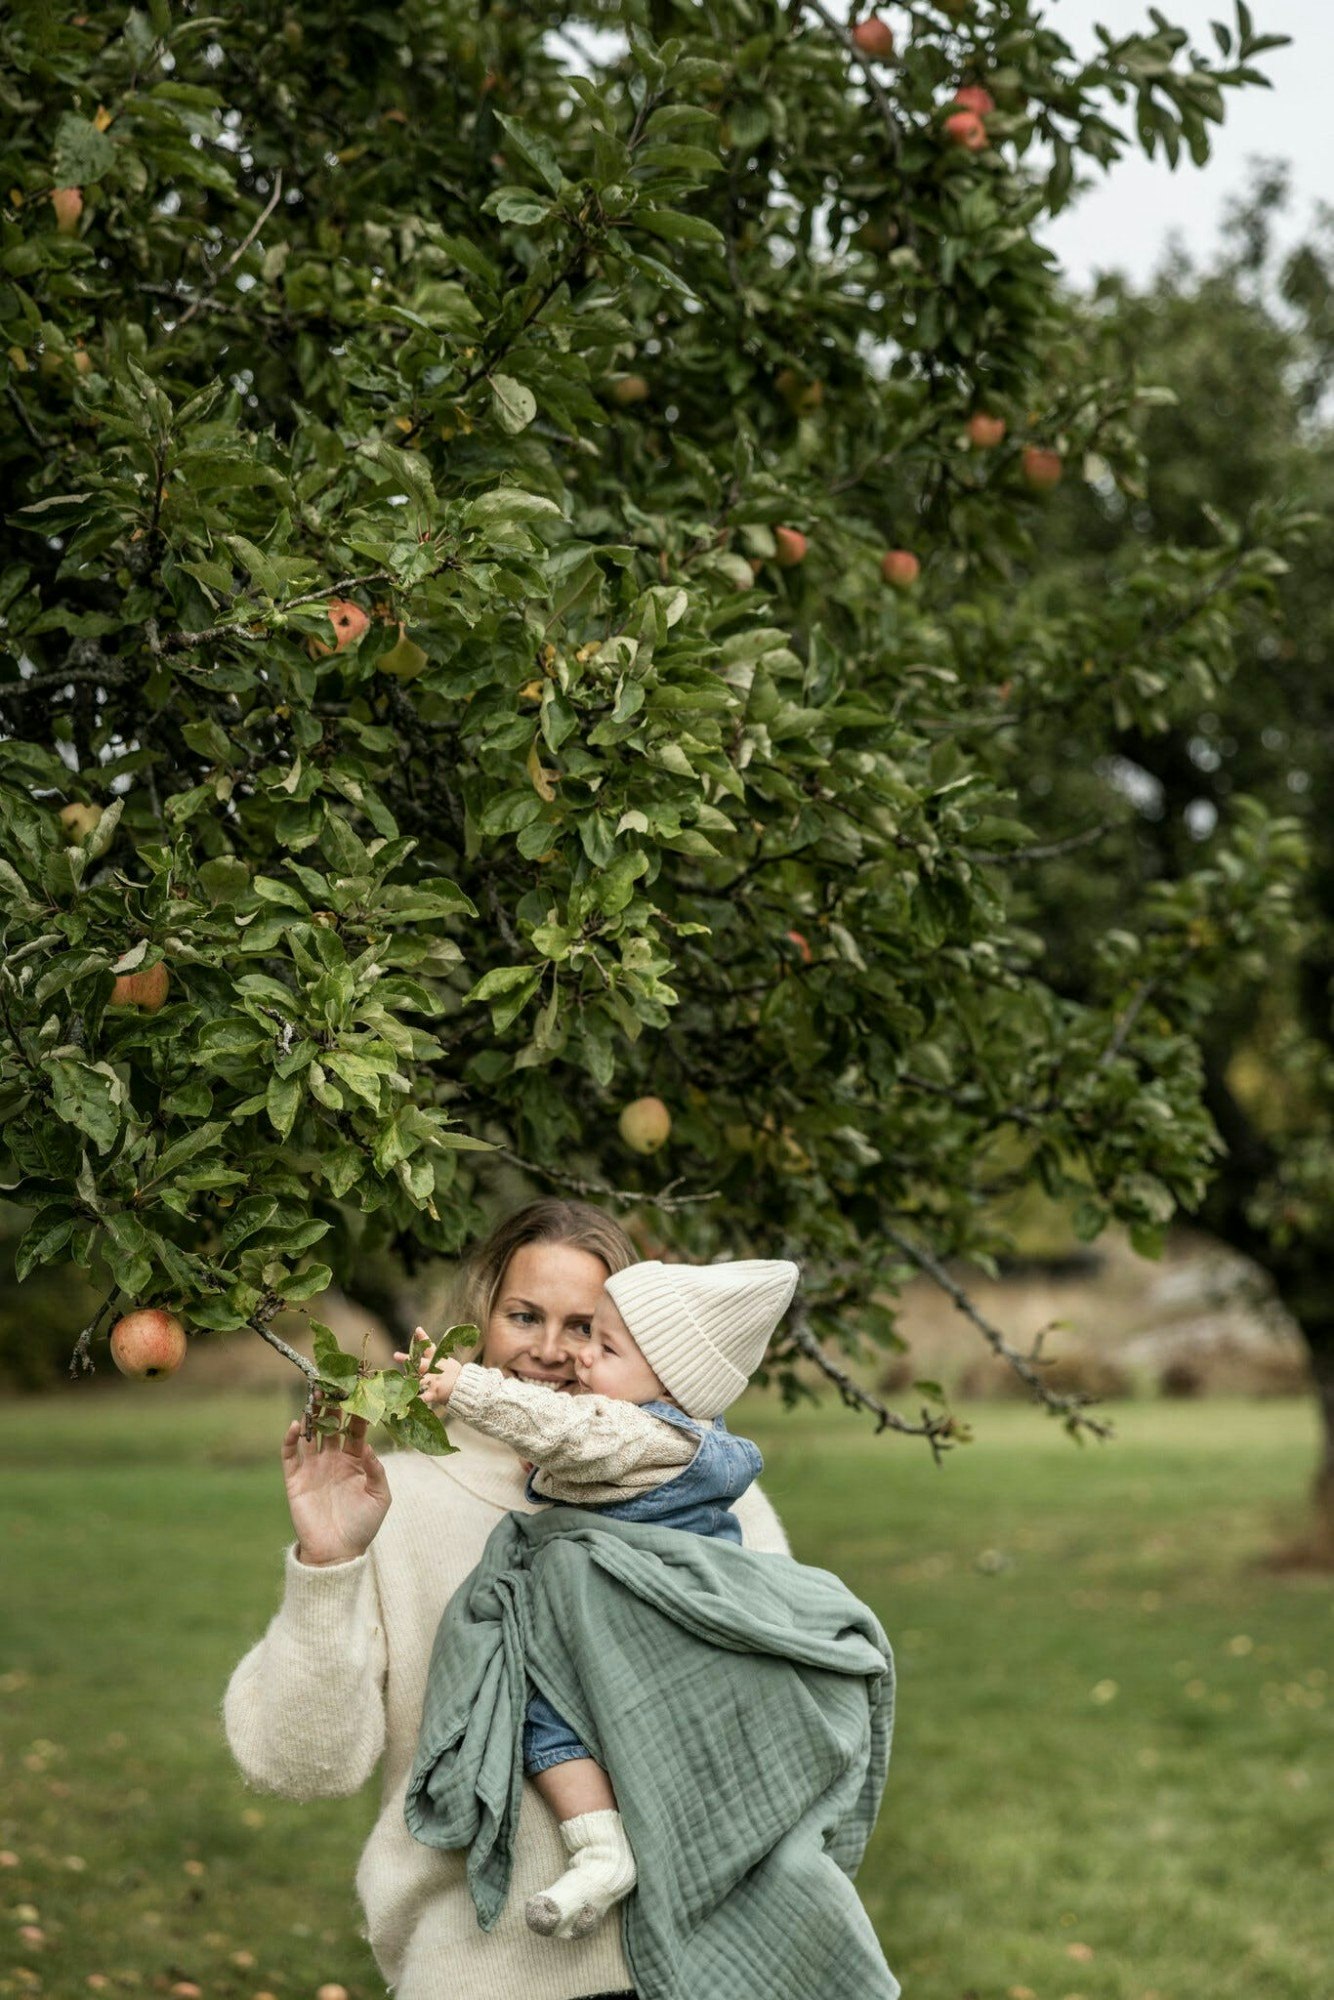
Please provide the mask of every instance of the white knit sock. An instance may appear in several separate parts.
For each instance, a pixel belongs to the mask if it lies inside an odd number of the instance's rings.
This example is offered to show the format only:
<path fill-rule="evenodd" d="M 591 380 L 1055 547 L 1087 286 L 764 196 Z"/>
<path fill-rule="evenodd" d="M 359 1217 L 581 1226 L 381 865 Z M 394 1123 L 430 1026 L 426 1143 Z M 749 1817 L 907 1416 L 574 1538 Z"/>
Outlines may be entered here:
<path fill-rule="evenodd" d="M 619 1812 L 611 1809 L 581 1814 L 560 1824 L 561 1839 L 572 1859 L 570 1867 L 547 1891 L 530 1899 L 524 1912 L 529 1927 L 543 1934 L 576 1939 L 587 1935 L 600 1924 L 610 1908 L 629 1894 L 638 1878 L 634 1858 Z"/>

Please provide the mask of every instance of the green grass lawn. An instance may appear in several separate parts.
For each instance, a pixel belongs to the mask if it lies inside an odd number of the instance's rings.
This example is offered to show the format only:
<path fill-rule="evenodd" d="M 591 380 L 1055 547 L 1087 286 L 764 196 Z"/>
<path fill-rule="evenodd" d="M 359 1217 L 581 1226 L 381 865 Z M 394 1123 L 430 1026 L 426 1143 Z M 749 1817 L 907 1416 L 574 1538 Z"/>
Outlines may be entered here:
<path fill-rule="evenodd" d="M 1326 2000 L 1334 1961 L 1333 1589 L 1328 1579 L 1271 1574 L 1258 1558 L 1299 1523 L 1316 1430 L 1302 1404 L 1127 1404 L 1116 1410 L 1118 1441 L 1080 1450 L 1037 1413 L 996 1404 L 975 1410 L 977 1441 L 937 1468 L 915 1443 L 890 1441 L 833 1405 L 792 1413 L 752 1396 L 731 1416 L 766 1452 L 765 1482 L 801 1558 L 834 1569 L 878 1611 L 898 1656 L 899 1712 L 886 1802 L 859 1884 L 910 2000 Z M 185 1399 L 177 1383 L 0 1405 L 0 1530 L 7 1559 L 0 1672 L 0 1992 L 57 1995 L 159 1991 L 189 1979 L 208 1995 L 300 2000 L 336 1979 L 358 2000 L 382 1995 L 351 1890 L 355 1861 L 377 1808 L 375 1782 L 355 1799 L 302 1806 L 246 1792 L 225 1748 L 217 1709 L 230 1670 L 276 1609 L 288 1524 L 277 1458 L 286 1398 Z"/>

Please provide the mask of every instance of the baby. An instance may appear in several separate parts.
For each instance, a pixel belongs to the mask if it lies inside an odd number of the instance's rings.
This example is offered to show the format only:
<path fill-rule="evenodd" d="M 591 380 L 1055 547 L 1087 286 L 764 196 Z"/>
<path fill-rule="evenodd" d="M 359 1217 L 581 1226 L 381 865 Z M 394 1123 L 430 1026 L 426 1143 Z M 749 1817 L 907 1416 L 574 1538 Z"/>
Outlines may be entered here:
<path fill-rule="evenodd" d="M 759 1449 L 749 1440 L 729 1434 L 720 1414 L 745 1388 L 791 1300 L 800 1272 L 788 1261 L 738 1260 L 701 1267 L 645 1261 L 611 1275 L 595 1309 L 588 1338 L 574 1352 L 575 1394 L 505 1378 L 501 1371 L 447 1358 L 432 1370 L 433 1349 L 421 1356 L 422 1398 L 519 1451 L 532 1465 L 526 1489 L 529 1498 L 741 1542 L 741 1529 L 731 1506 L 763 1469 Z M 636 1886 L 636 1865 L 608 1776 L 562 1717 L 534 1689 L 525 1713 L 524 1766 L 559 1823 L 571 1867 L 545 1892 L 529 1899 L 524 1916 L 533 1931 L 568 1938 L 586 1936 Z"/>

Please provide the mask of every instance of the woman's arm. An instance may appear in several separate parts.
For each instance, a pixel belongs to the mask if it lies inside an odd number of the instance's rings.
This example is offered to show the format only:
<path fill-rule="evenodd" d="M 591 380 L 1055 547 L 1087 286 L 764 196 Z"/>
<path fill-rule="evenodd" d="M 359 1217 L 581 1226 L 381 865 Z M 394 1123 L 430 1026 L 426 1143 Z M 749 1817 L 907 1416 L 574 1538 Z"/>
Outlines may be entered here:
<path fill-rule="evenodd" d="M 350 1795 L 360 1788 L 382 1755 L 385 1737 L 384 1684 L 388 1662 L 370 1546 L 390 1509 L 392 1496 L 386 1468 L 367 1441 L 367 1420 L 352 1417 L 344 1440 L 304 1441 L 299 1421 L 289 1425 L 281 1449 L 283 1476 L 296 1539 L 286 1550 L 284 1600 L 263 1638 L 242 1658 L 232 1675 L 220 1707 L 224 1734 L 242 1774 L 252 1786 L 298 1800 Z"/>
<path fill-rule="evenodd" d="M 370 1554 L 317 1566 L 299 1561 L 295 1541 L 286 1549 L 284 1600 L 264 1635 L 234 1669 L 220 1708 L 225 1737 L 240 1771 L 250 1786 L 296 1800 L 349 1796 L 358 1791 L 378 1764 L 385 1742 L 384 1688 L 387 1652 Z"/>

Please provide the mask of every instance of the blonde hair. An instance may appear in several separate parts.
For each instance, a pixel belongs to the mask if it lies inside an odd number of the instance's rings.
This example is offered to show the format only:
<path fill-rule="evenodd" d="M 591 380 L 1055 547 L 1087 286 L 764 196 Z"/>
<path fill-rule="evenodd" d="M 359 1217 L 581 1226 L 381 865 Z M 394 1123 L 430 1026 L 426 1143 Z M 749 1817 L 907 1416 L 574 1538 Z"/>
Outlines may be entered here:
<path fill-rule="evenodd" d="M 623 1227 L 611 1217 L 589 1203 L 552 1197 L 535 1200 L 501 1221 L 467 1258 L 459 1276 L 455 1322 L 476 1324 L 485 1343 L 489 1320 L 510 1262 L 516 1251 L 529 1244 L 565 1244 L 588 1252 L 601 1260 L 611 1275 L 638 1261 L 638 1253 Z"/>

